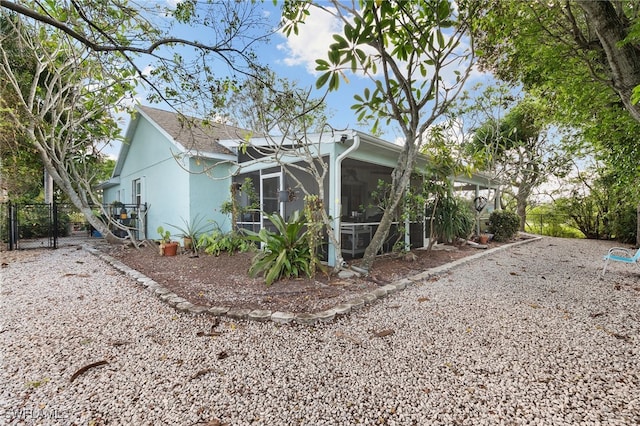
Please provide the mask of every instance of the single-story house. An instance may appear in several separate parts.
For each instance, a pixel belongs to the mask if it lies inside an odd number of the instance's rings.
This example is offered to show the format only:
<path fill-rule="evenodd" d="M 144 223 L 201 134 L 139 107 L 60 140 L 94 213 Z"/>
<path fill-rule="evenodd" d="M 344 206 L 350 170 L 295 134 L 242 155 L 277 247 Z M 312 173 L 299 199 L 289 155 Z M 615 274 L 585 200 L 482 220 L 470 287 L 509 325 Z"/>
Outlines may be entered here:
<path fill-rule="evenodd" d="M 215 222 L 222 231 L 232 230 L 231 217 L 221 211 L 222 204 L 231 200 L 233 184 L 237 189 L 248 177 L 252 183 L 262 211 L 278 212 L 287 218 L 294 210 L 303 210 L 304 202 L 299 183 L 308 188 L 318 188 L 313 177 L 290 166 L 287 172 L 260 149 L 270 144 L 267 138 L 250 136 L 247 132 L 232 126 L 214 123 L 205 126 L 198 120 L 183 120 L 178 114 L 146 106 L 139 106 L 129 126 L 111 179 L 101 185 L 105 204 L 120 202 L 126 205 L 145 205 L 145 228 L 139 238 L 158 238 L 156 230 L 159 225 L 172 231 L 168 224 L 180 225 L 200 217 Z M 359 131 L 350 130 L 333 135 L 313 134 L 306 139 L 314 145 L 314 155 L 328 165 L 328 173 L 323 183 L 325 207 L 334 221 L 335 232 L 340 234 L 343 255 L 354 257 L 362 254 L 375 230 L 381 216 L 381 210 L 373 205 L 372 193 L 376 191 L 380 180 L 388 182 L 402 147 Z M 483 213 L 498 207 L 499 186 L 486 175 L 455 176 L 455 183 L 470 193 L 471 199 L 483 195 L 490 200 Z M 422 247 L 427 243 L 428 233 L 425 219 L 409 224 L 405 239 L 413 247 Z M 269 225 L 263 214 L 251 214 L 238 218 L 237 226 L 256 230 Z M 331 266 L 340 258 L 329 243 L 326 255 Z M 301 163 L 300 157 L 286 155 L 280 161 L 291 164 Z M 248 203 L 247 197 L 234 191 L 240 202 Z M 297 179 L 293 179 L 288 173 L 293 173 Z M 419 160 L 424 164 L 426 156 Z"/>

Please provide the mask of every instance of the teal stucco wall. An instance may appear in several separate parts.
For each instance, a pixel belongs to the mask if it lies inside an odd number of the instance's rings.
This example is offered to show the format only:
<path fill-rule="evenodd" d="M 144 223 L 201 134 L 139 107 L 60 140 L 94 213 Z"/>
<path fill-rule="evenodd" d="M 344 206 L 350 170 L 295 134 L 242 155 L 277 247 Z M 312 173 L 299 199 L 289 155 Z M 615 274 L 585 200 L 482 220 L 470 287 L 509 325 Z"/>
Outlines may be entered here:
<path fill-rule="evenodd" d="M 191 222 L 201 218 L 201 225 L 206 225 L 206 229 L 210 230 L 218 226 L 223 232 L 227 232 L 231 230 L 231 220 L 229 216 L 224 214 L 220 211 L 223 203 L 230 200 L 230 186 L 232 181 L 231 172 L 231 167 L 229 163 L 216 162 L 213 160 L 206 160 L 190 158 L 190 167 L 191 173 L 189 177 L 189 215 Z"/>
<path fill-rule="evenodd" d="M 120 186 L 109 190 L 109 198 L 115 189 L 120 191 L 120 201 L 127 203 L 134 203 L 133 194 L 133 181 L 140 179 L 142 188 L 141 201 L 148 204 L 147 225 L 148 234 L 144 238 L 158 239 L 157 229 L 159 225 L 169 230 L 167 223 L 178 223 L 180 217 L 188 217 L 189 207 L 189 173 L 180 166 L 172 154 L 178 150 L 166 137 L 163 133 L 145 119 L 141 119 L 131 140 L 128 153 L 120 174 Z"/>

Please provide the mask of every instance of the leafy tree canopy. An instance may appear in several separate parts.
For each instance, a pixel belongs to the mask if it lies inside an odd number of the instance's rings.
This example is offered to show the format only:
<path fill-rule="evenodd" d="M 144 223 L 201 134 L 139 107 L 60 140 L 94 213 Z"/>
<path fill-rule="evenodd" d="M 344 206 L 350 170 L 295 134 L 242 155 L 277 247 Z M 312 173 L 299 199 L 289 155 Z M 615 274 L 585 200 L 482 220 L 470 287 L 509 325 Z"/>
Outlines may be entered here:
<path fill-rule="evenodd" d="M 284 34 L 295 33 L 308 17 L 310 8 L 315 7 L 333 15 L 344 24 L 342 33 L 334 35 L 335 42 L 328 47 L 327 58 L 317 58 L 317 70 L 321 72 L 315 85 L 337 91 L 342 81 L 348 82 L 347 72 L 359 73 L 371 79 L 371 86 L 355 97 L 352 107 L 358 115 L 358 120 L 373 121 L 373 133 L 377 131 L 380 124 L 393 125 L 402 130 L 405 141 L 392 175 L 392 187 L 387 205 L 376 232 L 365 252 L 362 266 L 365 270 L 370 267 L 390 229 L 394 212 L 400 204 L 409 185 L 414 166 L 429 127 L 437 121 L 459 93 L 470 72 L 474 51 L 462 42 L 469 29 L 469 17 L 473 15 L 474 2 L 458 2 L 456 6 L 448 0 L 433 0 L 418 2 L 392 1 L 364 1 L 347 3 L 335 0 L 330 2 L 287 1 L 283 7 Z"/>
<path fill-rule="evenodd" d="M 640 190 L 635 182 L 640 181 L 640 149 L 633 136 L 637 134 L 640 120 L 640 106 L 632 102 L 632 92 L 640 83 L 640 49 L 638 1 L 573 1 L 515 2 L 504 0 L 489 3 L 475 22 L 474 32 L 480 65 L 503 80 L 522 85 L 526 91 L 545 101 L 548 106 L 548 119 L 561 127 L 574 155 L 589 153 L 606 166 L 605 175 L 617 178 L 611 183 L 627 194 L 623 199 L 628 203 L 640 204 Z"/>
<path fill-rule="evenodd" d="M 149 99 L 154 102 L 163 102 L 176 109 L 200 116 L 209 115 L 212 109 L 220 108 L 237 86 L 239 76 L 247 75 L 259 77 L 261 68 L 257 63 L 254 47 L 267 39 L 273 31 L 263 19 L 255 2 L 185 0 L 172 5 L 159 2 L 131 2 L 123 0 L 61 2 L 52 0 L 16 2 L 0 0 L 0 10 L 5 14 L 18 15 L 41 24 L 50 31 L 55 29 L 81 45 L 107 67 L 117 58 L 118 67 L 127 69 L 141 81 L 149 92 Z"/>

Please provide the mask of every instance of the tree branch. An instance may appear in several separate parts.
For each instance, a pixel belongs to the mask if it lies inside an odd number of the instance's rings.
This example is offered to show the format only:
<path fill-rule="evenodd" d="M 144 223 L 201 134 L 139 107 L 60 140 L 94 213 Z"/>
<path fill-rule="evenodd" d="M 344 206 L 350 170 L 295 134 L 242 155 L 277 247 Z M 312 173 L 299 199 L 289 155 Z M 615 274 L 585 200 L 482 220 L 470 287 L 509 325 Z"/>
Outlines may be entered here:
<path fill-rule="evenodd" d="M 49 25 L 60 30 L 95 52 L 126 52 L 148 54 L 152 54 L 159 48 L 165 45 L 179 44 L 196 48 L 202 50 L 223 53 L 234 53 L 243 54 L 242 50 L 226 47 L 222 47 L 222 45 L 209 45 L 181 38 L 170 37 L 157 40 L 153 42 L 147 47 L 141 47 L 125 46 L 115 43 L 111 45 L 107 45 L 94 42 L 81 33 L 74 30 L 65 23 L 43 14 L 38 13 L 28 8 L 10 1 L 4 0 L 0 0 L 0 7 L 5 8 L 38 21 Z M 91 22 L 77 5 L 72 1 L 78 12 L 91 27 L 97 30 L 110 41 L 114 41 L 113 38 Z"/>

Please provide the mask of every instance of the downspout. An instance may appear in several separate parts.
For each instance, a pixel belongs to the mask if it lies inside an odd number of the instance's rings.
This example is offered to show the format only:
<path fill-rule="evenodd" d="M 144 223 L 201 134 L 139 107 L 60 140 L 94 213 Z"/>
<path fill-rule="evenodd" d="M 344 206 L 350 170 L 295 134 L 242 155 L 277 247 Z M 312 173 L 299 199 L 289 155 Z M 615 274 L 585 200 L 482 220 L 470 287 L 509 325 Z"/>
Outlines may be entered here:
<path fill-rule="evenodd" d="M 359 148 L 360 142 L 360 137 L 358 133 L 352 133 L 353 139 L 353 144 L 341 154 L 336 157 L 335 171 L 335 185 L 334 190 L 335 196 L 334 227 L 334 234 L 336 241 L 340 241 L 341 235 L 341 217 L 342 207 L 341 202 L 342 198 L 341 191 L 341 170 L 342 162 L 346 157 Z M 334 247 L 335 255 L 334 253 L 335 262 L 334 266 L 342 266 L 344 260 L 340 251 L 339 253 Z"/>

